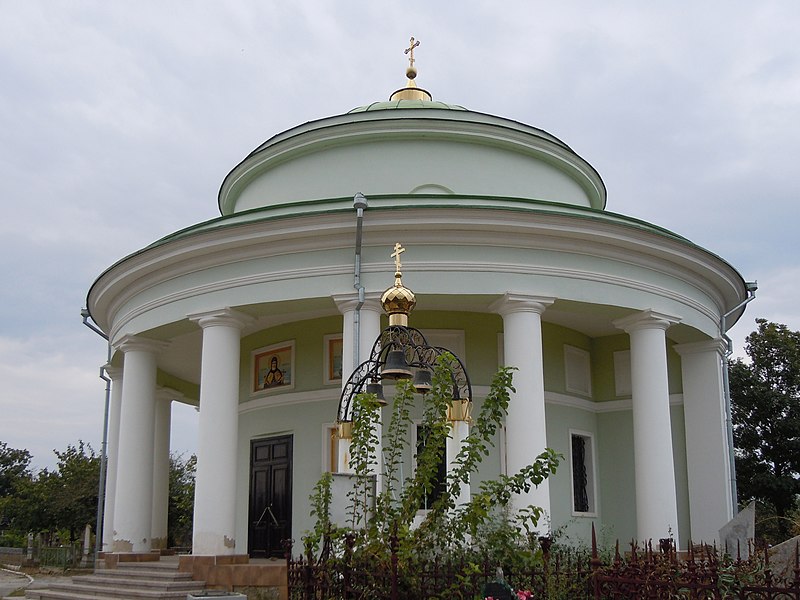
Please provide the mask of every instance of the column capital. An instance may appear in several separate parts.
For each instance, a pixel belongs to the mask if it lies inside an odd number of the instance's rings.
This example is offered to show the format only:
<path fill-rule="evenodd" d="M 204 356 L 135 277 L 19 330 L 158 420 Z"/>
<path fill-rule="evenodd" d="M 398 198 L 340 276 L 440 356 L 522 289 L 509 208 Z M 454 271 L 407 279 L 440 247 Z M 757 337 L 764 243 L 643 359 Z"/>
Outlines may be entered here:
<path fill-rule="evenodd" d="M 339 311 L 343 314 L 347 312 L 354 311 L 358 305 L 359 300 L 358 295 L 354 293 L 348 294 L 336 294 L 331 296 Z M 371 292 L 364 295 L 364 303 L 361 310 L 381 311 L 380 299 L 381 292 Z"/>
<path fill-rule="evenodd" d="M 123 375 L 123 368 L 113 366 L 109 363 L 108 363 L 102 367 L 105 373 L 113 382 L 117 382 L 122 379 Z"/>
<path fill-rule="evenodd" d="M 721 357 L 726 353 L 727 346 L 724 340 L 720 338 L 711 339 L 699 342 L 679 344 L 671 347 L 681 356 L 686 356 L 703 353 L 714 352 Z"/>
<path fill-rule="evenodd" d="M 555 302 L 556 298 L 511 292 L 506 292 L 502 297 L 494 302 L 489 306 L 489 310 L 502 316 L 509 314 L 524 312 L 536 313 L 541 315 L 547 308 Z"/>
<path fill-rule="evenodd" d="M 208 327 L 221 326 L 235 327 L 241 331 L 245 327 L 256 320 L 253 317 L 227 307 L 218 309 L 195 313 L 187 315 L 188 319 L 196 323 L 203 329 Z"/>
<path fill-rule="evenodd" d="M 127 334 L 116 341 L 113 345 L 116 349 L 124 353 L 132 351 L 137 351 L 148 352 L 154 354 L 158 354 L 168 347 L 169 343 L 139 336 Z"/>
<path fill-rule="evenodd" d="M 646 310 L 612 321 L 612 323 L 616 328 L 621 329 L 628 333 L 639 330 L 646 329 L 659 329 L 665 332 L 671 325 L 681 322 L 680 318 L 655 311 L 651 309 Z"/>

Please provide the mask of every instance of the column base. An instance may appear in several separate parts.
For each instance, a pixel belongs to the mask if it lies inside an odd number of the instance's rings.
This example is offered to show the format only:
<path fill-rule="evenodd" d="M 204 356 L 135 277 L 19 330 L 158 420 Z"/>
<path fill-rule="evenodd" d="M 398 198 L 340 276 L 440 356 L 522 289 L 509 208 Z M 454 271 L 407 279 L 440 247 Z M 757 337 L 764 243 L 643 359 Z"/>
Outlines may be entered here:
<path fill-rule="evenodd" d="M 271 587 L 278 588 L 280 597 L 286 599 L 287 583 L 287 568 L 285 560 L 260 561 L 256 564 L 249 563 L 249 555 L 192 555 L 179 557 L 179 571 L 192 574 L 193 580 L 205 581 L 208 588 L 213 589 L 225 589 L 230 591 L 234 588 L 245 587 Z"/>
<path fill-rule="evenodd" d="M 119 563 L 127 563 L 158 562 L 161 556 L 159 550 L 147 552 L 109 552 L 101 553 L 101 558 L 105 561 L 105 568 L 112 569 L 116 568 Z"/>

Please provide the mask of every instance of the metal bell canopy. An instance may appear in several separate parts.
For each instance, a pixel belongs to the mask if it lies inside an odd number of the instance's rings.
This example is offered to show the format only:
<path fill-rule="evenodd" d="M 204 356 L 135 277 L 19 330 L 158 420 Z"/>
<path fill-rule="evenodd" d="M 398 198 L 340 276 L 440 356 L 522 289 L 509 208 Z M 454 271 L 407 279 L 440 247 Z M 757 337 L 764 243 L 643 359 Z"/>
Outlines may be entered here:
<path fill-rule="evenodd" d="M 375 393 L 382 404 L 386 404 L 383 395 L 382 380 L 412 379 L 416 392 L 425 393 L 432 388 L 432 374 L 438 360 L 443 356 L 447 360 L 452 382 L 452 398 L 448 412 L 448 419 L 454 421 L 469 421 L 472 393 L 468 375 L 460 358 L 446 348 L 430 345 L 420 330 L 408 326 L 408 316 L 416 303 L 414 293 L 402 284 L 400 255 L 406 250 L 397 242 L 391 255 L 395 260 L 395 284 L 384 292 L 381 298 L 382 307 L 389 317 L 389 325 L 376 339 L 371 350 L 370 357 L 355 368 L 343 388 L 337 414 L 340 437 L 348 439 L 353 419 L 353 399 L 360 393 Z"/>

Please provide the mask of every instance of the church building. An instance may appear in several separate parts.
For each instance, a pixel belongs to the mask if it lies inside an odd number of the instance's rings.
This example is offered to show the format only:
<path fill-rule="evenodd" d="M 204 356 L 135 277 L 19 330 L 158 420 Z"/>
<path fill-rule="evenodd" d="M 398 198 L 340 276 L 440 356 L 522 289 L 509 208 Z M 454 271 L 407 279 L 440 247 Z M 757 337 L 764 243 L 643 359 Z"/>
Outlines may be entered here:
<path fill-rule="evenodd" d="M 606 210 L 606 185 L 592 165 L 559 138 L 530 125 L 434 100 L 429 92 L 416 85 L 412 38 L 408 82 L 386 100 L 279 132 L 244 157 L 223 180 L 218 196 L 220 217 L 176 231 L 110 266 L 90 287 L 86 308 L 111 343 L 108 466 L 103 549 L 116 552 L 148 552 L 166 545 L 170 414 L 174 402 L 200 407 L 193 545 L 193 555 L 277 555 L 283 538 L 299 539 L 313 524 L 307 500 L 323 471 L 347 472 L 347 446 L 338 409 L 343 387 L 390 321 L 381 298 L 399 271 L 417 303 L 407 323 L 422 332 L 430 345 L 451 349 L 469 374 L 475 414 L 499 365 L 515 366 L 514 388 L 505 425 L 472 488 L 482 479 L 517 471 L 548 447 L 565 456 L 557 473 L 518 502 L 544 507 L 549 527 L 588 539 L 592 523 L 615 539 L 658 539 L 672 535 L 680 548 L 692 541 L 713 541 L 733 514 L 734 490 L 724 372 L 727 328 L 736 322 L 755 289 L 723 258 L 660 226 Z M 412 472 L 417 431 L 411 429 L 405 470 Z M 453 416 L 454 432 L 469 426 L 463 416 Z"/>

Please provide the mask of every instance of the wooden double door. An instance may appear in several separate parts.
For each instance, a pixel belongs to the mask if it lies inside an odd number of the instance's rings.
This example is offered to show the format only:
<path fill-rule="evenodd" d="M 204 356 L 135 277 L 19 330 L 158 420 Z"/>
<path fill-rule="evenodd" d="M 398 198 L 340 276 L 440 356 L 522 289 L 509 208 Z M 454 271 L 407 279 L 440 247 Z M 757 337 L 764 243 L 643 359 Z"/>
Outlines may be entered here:
<path fill-rule="evenodd" d="M 251 557 L 278 557 L 283 556 L 282 540 L 291 538 L 292 460 L 293 436 L 289 435 L 251 441 L 249 520 L 248 553 Z"/>

